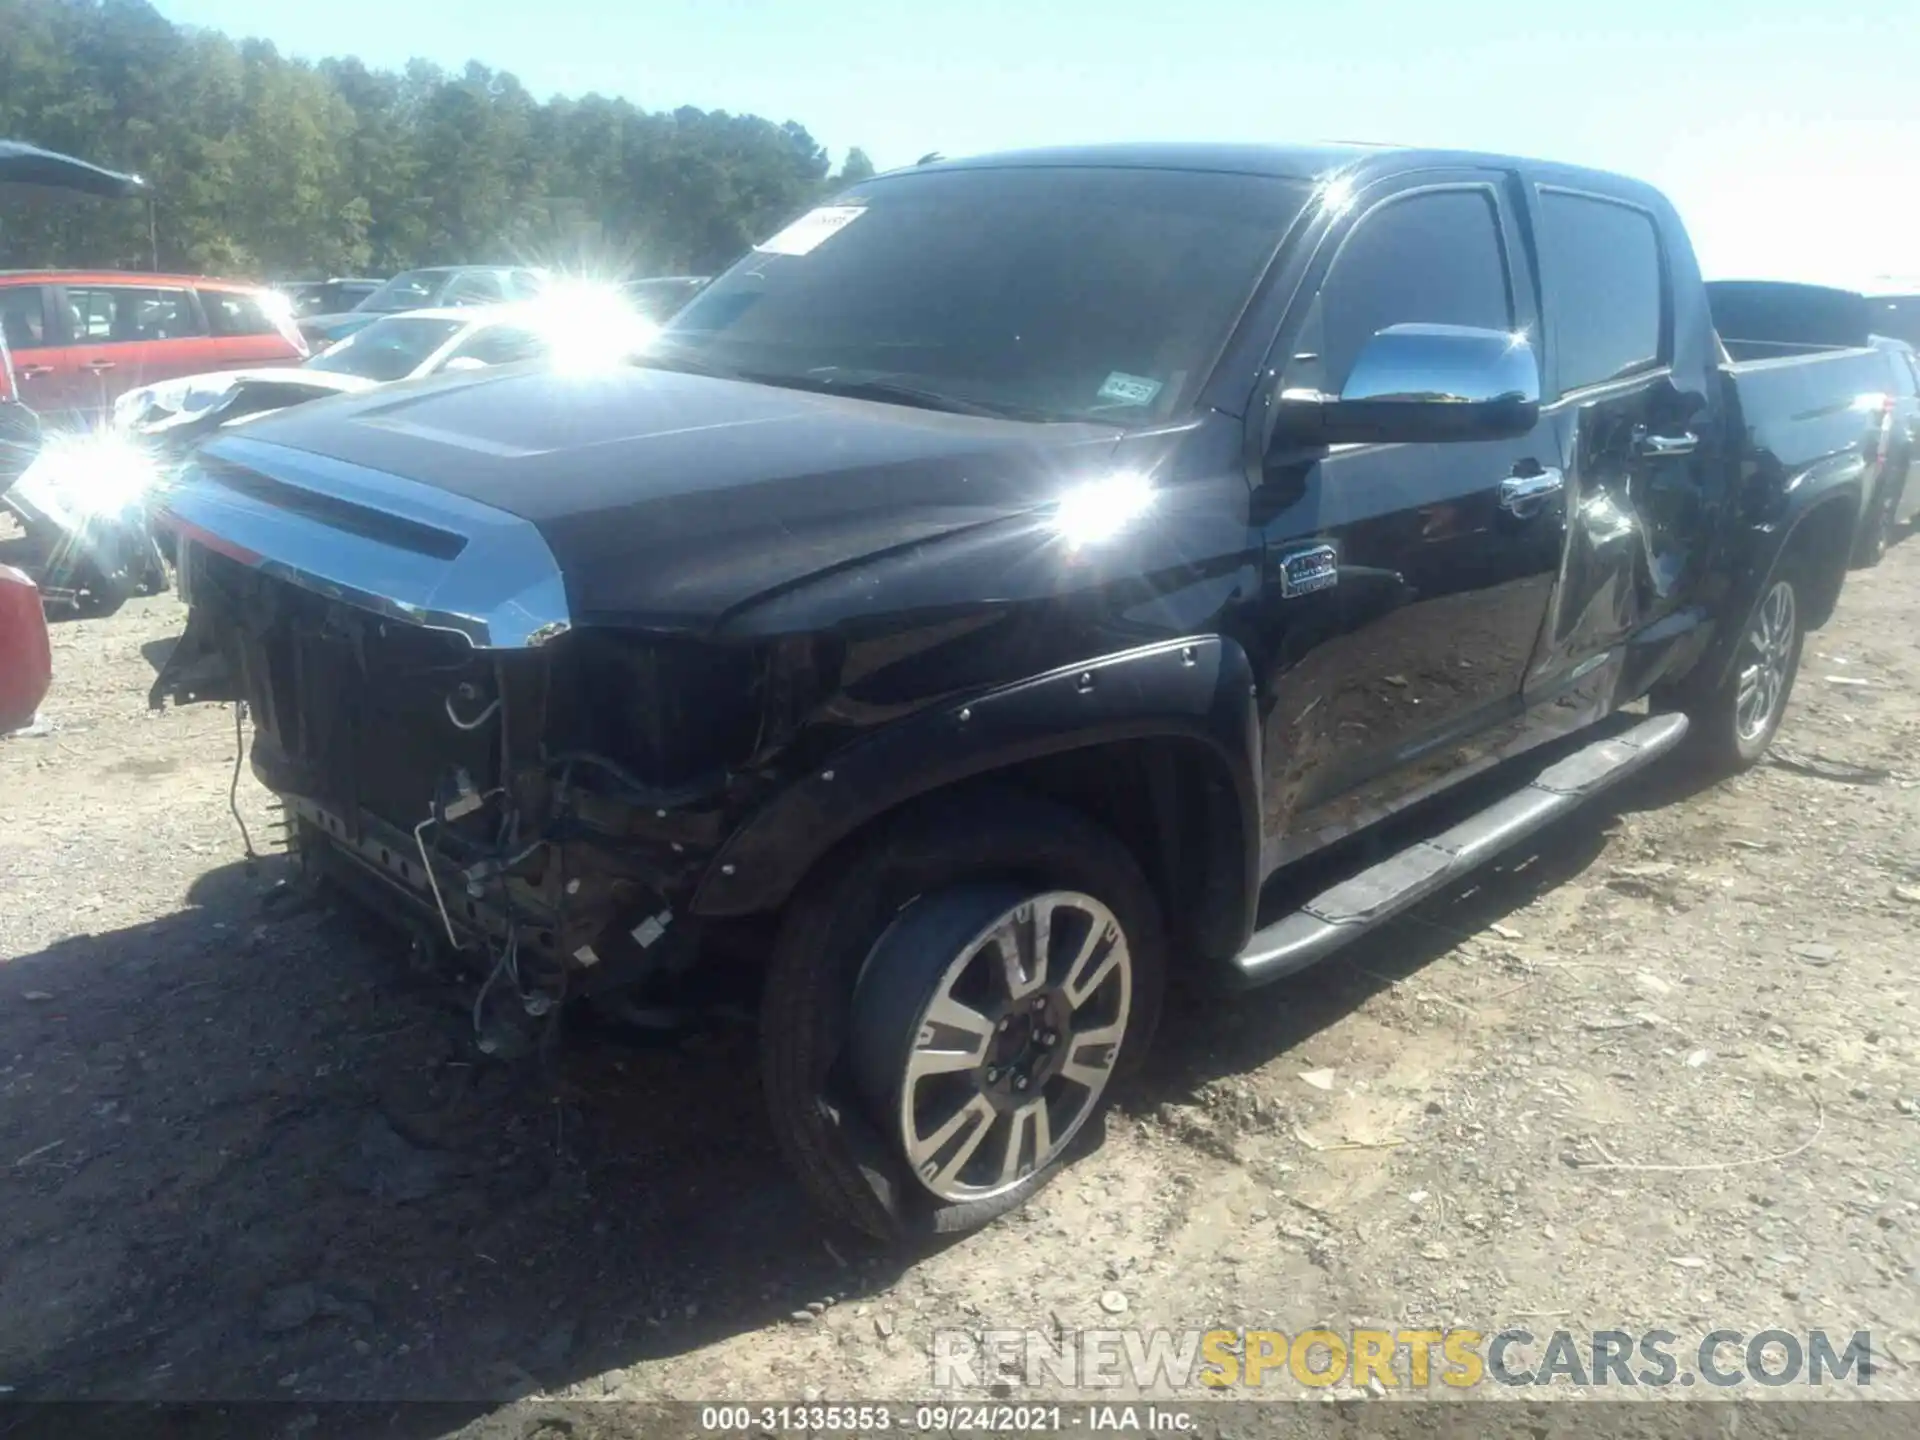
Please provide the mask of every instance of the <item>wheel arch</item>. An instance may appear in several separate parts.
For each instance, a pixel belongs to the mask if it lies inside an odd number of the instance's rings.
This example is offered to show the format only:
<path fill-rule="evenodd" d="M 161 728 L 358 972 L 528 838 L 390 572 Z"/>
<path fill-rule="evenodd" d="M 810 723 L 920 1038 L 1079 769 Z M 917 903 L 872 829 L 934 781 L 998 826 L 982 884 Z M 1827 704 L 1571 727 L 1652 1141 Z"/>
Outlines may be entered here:
<path fill-rule="evenodd" d="M 1750 612 L 1778 576 L 1791 567 L 1806 582 L 1802 598 L 1803 628 L 1809 631 L 1820 629 L 1831 618 L 1852 562 L 1860 496 L 1856 490 L 1823 496 L 1798 515 L 1784 534 L 1764 577 L 1754 590 L 1749 607 Z"/>
<path fill-rule="evenodd" d="M 1776 578 L 1795 568 L 1806 582 L 1800 598 L 1801 626 L 1809 632 L 1820 628 L 1831 618 L 1851 565 L 1860 494 L 1857 485 L 1828 488 L 1775 526 L 1757 533 L 1752 559 L 1727 598 L 1727 612 L 1735 622 L 1720 627 L 1708 660 L 1696 673 L 1713 687 L 1726 683 L 1736 661 L 1739 641 L 1756 619 L 1759 605 Z"/>
<path fill-rule="evenodd" d="M 732 833 L 708 863 L 691 901 L 694 913 L 717 919 L 775 912 L 827 856 L 926 796 L 989 783 L 1014 786 L 1075 808 L 1117 834 L 1158 888 L 1177 936 L 1207 955 L 1231 955 L 1250 932 L 1258 885 L 1260 740 L 1250 664 L 1237 643 L 1215 634 L 1165 642 L 1115 653 L 918 713 L 841 751 L 819 769 L 776 794 Z"/>

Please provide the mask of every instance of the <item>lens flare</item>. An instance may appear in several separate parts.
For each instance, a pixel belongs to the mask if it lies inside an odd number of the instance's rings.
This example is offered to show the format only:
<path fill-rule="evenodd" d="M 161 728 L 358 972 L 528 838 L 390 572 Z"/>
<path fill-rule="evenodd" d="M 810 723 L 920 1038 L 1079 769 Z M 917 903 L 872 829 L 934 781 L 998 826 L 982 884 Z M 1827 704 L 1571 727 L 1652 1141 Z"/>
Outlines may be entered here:
<path fill-rule="evenodd" d="M 1155 506 L 1155 490 L 1147 476 L 1133 472 L 1122 472 L 1074 486 L 1059 497 L 1053 518 L 1053 529 L 1074 548 L 1111 539 L 1145 516 Z"/>
<path fill-rule="evenodd" d="M 658 327 L 640 314 L 617 284 L 582 277 L 556 277 L 543 287 L 538 299 L 526 303 L 527 318 L 546 340 L 553 368 L 570 373 L 589 373 L 616 367 L 651 341 Z"/>
<path fill-rule="evenodd" d="M 13 487 L 17 495 L 69 531 L 82 531 L 92 521 L 116 518 L 143 507 L 159 486 L 161 474 L 153 456 L 135 438 L 112 429 L 49 436 Z"/>

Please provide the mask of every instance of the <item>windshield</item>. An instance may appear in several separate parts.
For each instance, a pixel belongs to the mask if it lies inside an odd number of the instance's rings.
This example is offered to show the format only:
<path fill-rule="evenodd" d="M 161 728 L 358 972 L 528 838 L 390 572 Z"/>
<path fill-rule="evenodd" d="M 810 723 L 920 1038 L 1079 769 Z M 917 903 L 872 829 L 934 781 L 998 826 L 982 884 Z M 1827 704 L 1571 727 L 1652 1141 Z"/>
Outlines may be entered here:
<path fill-rule="evenodd" d="M 664 328 L 655 352 L 658 364 L 691 363 L 768 383 L 857 391 L 913 403 L 1047 419 L 1156 420 L 1174 412 L 1200 383 L 1284 232 L 1307 198 L 1305 186 L 1265 177 L 1149 169 L 983 168 L 904 174 L 867 182 L 774 237 L 707 287 Z"/>
<path fill-rule="evenodd" d="M 425 269 L 405 272 L 391 278 L 352 308 L 362 311 L 395 312 L 431 307 L 453 272 L 442 269 Z"/>
<path fill-rule="evenodd" d="M 397 381 L 410 375 L 464 326 L 462 321 L 408 316 L 399 316 L 374 322 L 305 362 L 303 368 L 354 375 L 381 382 Z"/>

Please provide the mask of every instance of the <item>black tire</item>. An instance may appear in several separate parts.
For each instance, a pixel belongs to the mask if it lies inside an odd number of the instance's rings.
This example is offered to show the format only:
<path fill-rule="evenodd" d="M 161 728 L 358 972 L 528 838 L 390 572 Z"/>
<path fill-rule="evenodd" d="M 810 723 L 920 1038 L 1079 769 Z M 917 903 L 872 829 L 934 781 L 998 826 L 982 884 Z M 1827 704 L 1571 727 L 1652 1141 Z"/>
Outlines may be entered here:
<path fill-rule="evenodd" d="M 1130 852 L 1110 833 L 1075 811 L 1008 789 L 986 786 L 916 802 L 828 860 L 791 901 L 775 946 L 761 1006 L 763 1084 L 778 1145 L 810 1196 L 834 1217 L 891 1242 L 955 1234 L 978 1228 L 1024 1203 L 1072 1158 L 1098 1142 L 1101 1115 L 1118 1085 L 1138 1067 L 1157 1024 L 1166 971 L 1164 926 L 1156 897 Z M 1132 999 L 1110 1081 L 1072 1143 L 1011 1188 L 981 1200 L 945 1201 L 923 1186 L 908 1164 L 903 1146 L 889 1137 L 873 1082 L 886 1037 L 852 1045 L 855 994 L 867 962 L 886 938 L 897 959 L 960 940 L 992 905 L 1047 891 L 1073 891 L 1095 898 L 1111 912 L 1131 956 Z M 862 1015 L 901 1001 L 901 985 L 889 1002 L 866 985 Z M 926 980 L 923 973 L 906 979 L 905 990 Z"/>
<path fill-rule="evenodd" d="M 75 602 L 75 614 L 82 619 L 104 619 L 115 615 L 123 608 L 130 596 L 125 585 L 108 582 L 96 582 L 85 590 Z"/>
<path fill-rule="evenodd" d="M 1746 624 L 1726 680 L 1716 691 L 1680 703 L 1689 719 L 1688 747 L 1695 762 L 1717 773 L 1730 774 L 1749 769 L 1763 757 L 1777 733 L 1798 674 L 1806 634 L 1803 621 L 1805 587 L 1798 571 L 1788 568 L 1773 577 Z M 1753 711 L 1743 709 L 1747 672 L 1760 658 L 1759 633 L 1771 604 L 1782 590 L 1786 595 L 1790 621 L 1784 641 L 1770 647 L 1777 672 L 1773 696 L 1759 725 L 1753 724 Z"/>

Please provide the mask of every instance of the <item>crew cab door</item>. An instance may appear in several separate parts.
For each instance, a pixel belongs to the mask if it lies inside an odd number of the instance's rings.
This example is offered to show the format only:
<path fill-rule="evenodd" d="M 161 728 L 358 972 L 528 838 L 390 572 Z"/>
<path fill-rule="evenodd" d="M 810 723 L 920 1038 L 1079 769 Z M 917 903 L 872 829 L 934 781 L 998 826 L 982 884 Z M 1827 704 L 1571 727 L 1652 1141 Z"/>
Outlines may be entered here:
<path fill-rule="evenodd" d="M 1266 818 L 1263 852 L 1269 870 L 1493 761 L 1520 734 L 1521 687 L 1542 627 L 1563 547 L 1561 459 L 1554 431 L 1545 421 L 1521 438 L 1306 449 L 1277 441 L 1268 449 L 1252 505 L 1266 555 L 1255 638 L 1265 726 Z M 1391 325 L 1427 323 L 1533 335 L 1535 318 L 1531 277 L 1504 175 L 1467 170 L 1368 191 L 1322 242 L 1282 330 L 1273 362 L 1282 390 L 1337 395 L 1362 345 Z"/>
<path fill-rule="evenodd" d="M 1567 460 L 1569 551 L 1529 692 L 1547 696 L 1634 635 L 1671 618 L 1694 601 L 1730 473 L 1714 418 L 1712 376 L 1675 368 L 1673 281 L 1653 214 L 1619 198 L 1542 185 L 1531 194 L 1544 291 L 1549 410 Z"/>

